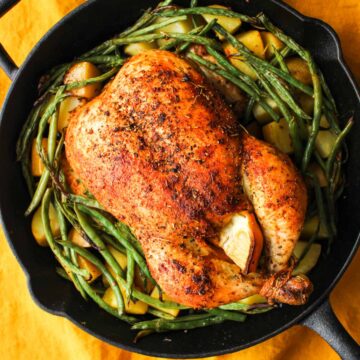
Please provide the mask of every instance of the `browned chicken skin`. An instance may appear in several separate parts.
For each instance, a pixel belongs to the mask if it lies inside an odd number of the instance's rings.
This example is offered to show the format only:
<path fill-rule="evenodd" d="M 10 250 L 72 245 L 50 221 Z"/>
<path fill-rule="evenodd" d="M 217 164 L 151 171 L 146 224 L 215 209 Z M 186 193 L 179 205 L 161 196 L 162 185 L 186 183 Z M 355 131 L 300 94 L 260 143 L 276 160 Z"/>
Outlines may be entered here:
<path fill-rule="evenodd" d="M 248 146 L 257 140 L 241 132 L 234 115 L 218 93 L 212 89 L 205 79 L 184 60 L 169 52 L 154 50 L 132 57 L 122 68 L 111 84 L 97 97 L 74 114 L 66 134 L 66 155 L 71 166 L 94 196 L 109 212 L 132 228 L 142 245 L 150 271 L 163 290 L 175 301 L 197 308 L 209 308 L 235 301 L 259 292 L 265 285 L 275 280 L 264 275 L 254 274 L 242 275 L 238 266 L 222 256 L 207 242 L 217 238 L 219 230 L 230 215 L 252 207 L 243 192 L 242 179 L 244 151 L 243 145 Z M 288 290 L 288 282 L 282 283 L 281 301 L 295 304 L 305 302 L 311 290 L 311 284 L 307 278 L 302 278 L 296 289 L 296 295 L 283 296 Z M 305 210 L 300 207 L 300 213 L 291 236 L 298 237 Z M 279 268 L 286 268 L 285 259 L 289 260 L 295 240 L 288 246 L 286 254 L 282 256 Z M 296 172 L 290 173 L 301 184 L 301 179 Z M 270 201 L 276 201 L 276 193 L 272 192 Z M 268 225 L 259 218 L 263 229 Z M 306 207 L 306 194 L 304 199 L 294 199 L 304 202 Z M 282 161 L 283 166 L 293 166 Z M 246 171 L 253 171 L 251 166 Z"/>

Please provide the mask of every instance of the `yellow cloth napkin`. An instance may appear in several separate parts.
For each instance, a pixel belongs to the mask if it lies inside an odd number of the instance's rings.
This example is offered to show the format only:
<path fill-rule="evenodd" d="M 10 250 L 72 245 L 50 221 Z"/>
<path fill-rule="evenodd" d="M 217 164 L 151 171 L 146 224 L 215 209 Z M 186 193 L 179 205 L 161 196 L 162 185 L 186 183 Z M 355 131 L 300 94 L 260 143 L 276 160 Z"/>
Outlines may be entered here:
<path fill-rule="evenodd" d="M 0 228 L 0 293 L 2 297 L 0 308 L 0 358 L 4 360 L 27 359 L 65 359 L 88 360 L 105 359 L 109 360 L 122 359 L 140 360 L 150 358 L 121 350 L 102 342 L 80 330 L 66 319 L 50 315 L 36 306 L 31 298 L 26 285 L 26 279 L 9 248 Z M 0 41 L 19 66 L 35 44 L 48 29 L 67 13 L 80 4 L 81 0 L 23 0 L 0 20 Z M 312 360 L 327 359 L 339 359 L 338 355 L 316 334 L 299 325 L 261 344 L 234 354 L 210 358 L 222 360 L 238 359 L 265 360 L 285 359 L 289 360 L 302 359 Z M 360 3 L 356 0 L 289 0 L 288 3 L 307 15 L 320 18 L 332 25 L 340 36 L 347 61 L 356 75 L 360 80 L 360 57 L 358 56 L 360 31 Z M 358 305 L 360 301 L 360 252 L 359 252 L 331 297 L 333 307 L 340 320 L 353 337 L 360 343 L 360 311 Z M 11 82 L 0 69 L 0 102 L 1 104 Z"/>

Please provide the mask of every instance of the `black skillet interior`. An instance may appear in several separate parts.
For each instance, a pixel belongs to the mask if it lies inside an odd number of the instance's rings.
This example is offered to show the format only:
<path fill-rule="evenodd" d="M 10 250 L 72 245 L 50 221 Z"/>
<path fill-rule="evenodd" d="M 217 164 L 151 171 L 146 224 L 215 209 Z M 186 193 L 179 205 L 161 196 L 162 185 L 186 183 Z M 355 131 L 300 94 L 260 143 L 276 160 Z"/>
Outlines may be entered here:
<path fill-rule="evenodd" d="M 316 288 L 308 304 L 301 307 L 283 307 L 266 314 L 250 317 L 242 324 L 229 322 L 221 325 L 203 329 L 194 330 L 189 333 L 179 332 L 163 335 L 156 335 L 145 338 L 136 344 L 132 342 L 134 335 L 126 324 L 108 315 L 91 302 L 84 302 L 73 287 L 55 274 L 55 261 L 49 250 L 38 247 L 32 237 L 30 230 L 30 220 L 24 218 L 23 214 L 29 200 L 19 166 L 15 161 L 15 145 L 18 134 L 36 96 L 36 86 L 41 74 L 56 64 L 71 60 L 75 56 L 117 33 L 133 22 L 141 14 L 142 10 L 158 2 L 139 0 L 103 0 L 88 2 L 63 19 L 36 47 L 18 73 L 3 108 L 0 131 L 0 161 L 2 172 L 0 179 L 0 202 L 3 222 L 11 246 L 29 279 L 29 287 L 36 302 L 46 311 L 66 317 L 86 331 L 108 342 L 129 350 L 155 356 L 174 357 L 202 357 L 236 351 L 259 342 L 278 333 L 299 321 L 301 317 L 311 312 L 319 301 L 326 295 L 347 262 L 353 250 L 359 230 L 360 200 L 357 187 L 360 182 L 360 162 L 355 158 L 360 152 L 360 142 L 355 140 L 360 134 L 359 124 L 355 124 L 348 142 L 351 156 L 347 165 L 347 175 L 348 183 L 345 196 L 338 204 L 339 218 L 339 237 L 334 245 L 330 256 L 323 257 L 310 276 Z M 254 15 L 262 10 L 277 24 L 312 52 L 324 73 L 337 101 L 341 113 L 345 117 L 355 110 L 355 120 L 360 116 L 359 99 L 356 89 L 343 63 L 336 37 L 323 23 L 302 17 L 276 0 L 218 1 L 231 5 L 235 10 Z M 209 4 L 215 1 L 201 1 L 202 4 Z M 190 1 L 176 1 L 181 5 Z"/>

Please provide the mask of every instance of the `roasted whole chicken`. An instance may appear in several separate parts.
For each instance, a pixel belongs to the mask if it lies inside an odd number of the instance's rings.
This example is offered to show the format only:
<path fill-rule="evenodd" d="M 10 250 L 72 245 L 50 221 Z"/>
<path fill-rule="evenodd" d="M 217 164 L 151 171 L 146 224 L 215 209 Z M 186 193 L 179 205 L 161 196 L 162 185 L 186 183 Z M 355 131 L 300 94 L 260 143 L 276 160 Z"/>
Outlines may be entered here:
<path fill-rule="evenodd" d="M 170 52 L 151 50 L 133 57 L 124 65 L 111 83 L 101 94 L 74 113 L 66 133 L 66 157 L 71 167 L 87 188 L 105 208 L 117 218 L 130 226 L 141 243 L 151 274 L 166 294 L 175 301 L 196 308 L 210 308 L 236 301 L 259 292 L 271 301 L 293 304 L 304 304 L 312 290 L 312 283 L 304 276 L 291 277 L 291 255 L 303 225 L 307 203 L 307 193 L 303 180 L 289 158 L 271 146 L 249 135 L 241 129 L 233 112 L 213 86 L 190 63 Z M 266 260 L 254 273 L 254 268 L 242 268 L 231 258 L 221 240 L 223 229 L 234 223 L 235 215 L 255 212 L 264 236 Z"/>

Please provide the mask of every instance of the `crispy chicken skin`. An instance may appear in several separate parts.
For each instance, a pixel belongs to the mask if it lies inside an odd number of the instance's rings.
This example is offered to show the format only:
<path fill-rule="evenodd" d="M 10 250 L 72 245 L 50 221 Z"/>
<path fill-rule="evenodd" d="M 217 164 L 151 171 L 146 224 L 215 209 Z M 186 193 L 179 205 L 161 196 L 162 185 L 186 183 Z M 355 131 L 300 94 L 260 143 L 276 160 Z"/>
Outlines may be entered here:
<path fill-rule="evenodd" d="M 244 156 L 242 146 L 245 137 L 241 133 L 234 115 L 221 97 L 190 64 L 170 52 L 155 50 L 134 56 L 124 65 L 110 85 L 97 97 L 75 113 L 68 127 L 66 137 L 66 156 L 71 166 L 94 196 L 109 212 L 132 228 L 142 245 L 150 271 L 163 290 L 175 301 L 197 308 L 209 308 L 235 301 L 258 292 L 271 280 L 265 275 L 243 275 L 238 267 L 208 243 L 218 237 L 219 229 L 232 214 L 252 207 L 242 190 L 242 163 Z M 290 295 L 287 302 L 282 291 L 281 301 L 295 304 L 305 302 Z M 305 277 L 300 285 L 309 295 L 311 284 Z M 249 146 L 255 138 L 248 137 L 244 145 Z M 265 218 L 262 223 L 263 230 L 267 225 Z M 253 166 L 249 166 L 246 171 L 253 172 Z M 289 259 L 292 248 L 287 247 Z M 271 199 L 277 201 L 274 192 Z M 287 288 L 287 282 L 281 286 Z"/>

